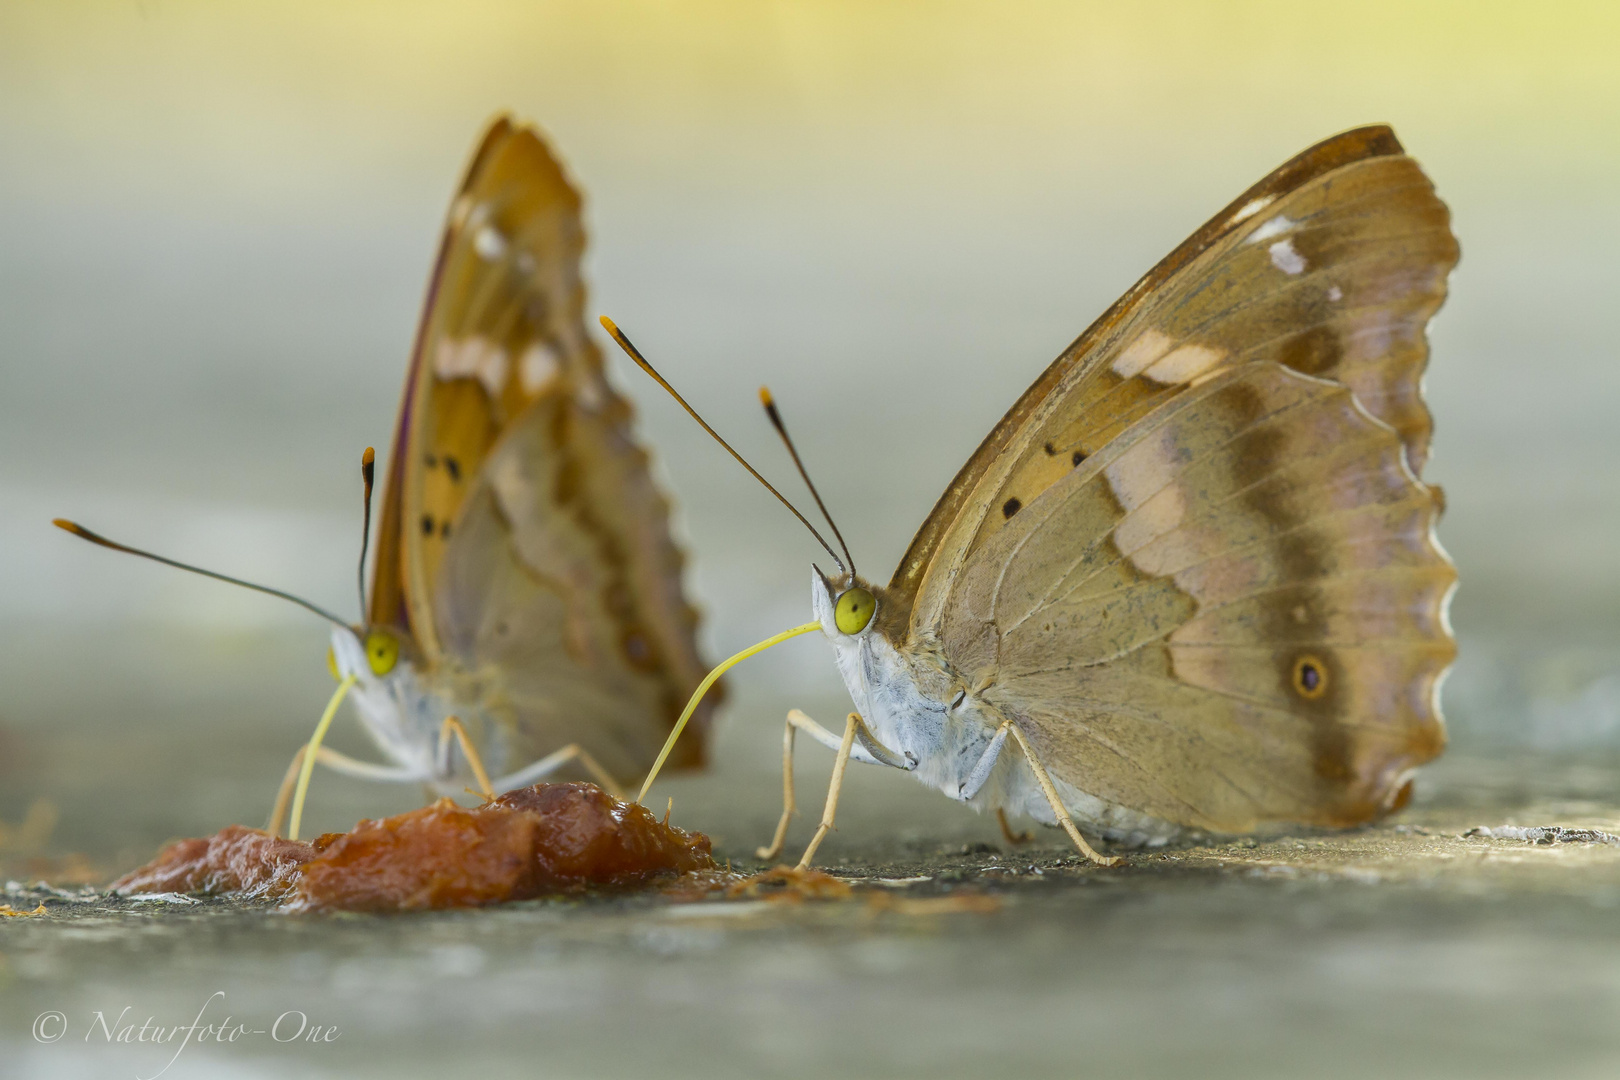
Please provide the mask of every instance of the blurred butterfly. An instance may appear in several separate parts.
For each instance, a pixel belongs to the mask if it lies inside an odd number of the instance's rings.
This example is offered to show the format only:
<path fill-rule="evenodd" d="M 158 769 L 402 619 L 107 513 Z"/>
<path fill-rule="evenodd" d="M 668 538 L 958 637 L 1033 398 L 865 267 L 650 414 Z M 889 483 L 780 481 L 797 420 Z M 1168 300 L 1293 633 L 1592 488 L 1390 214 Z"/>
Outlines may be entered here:
<path fill-rule="evenodd" d="M 1105 864 L 1074 825 L 1131 845 L 1159 843 L 1189 831 L 1230 835 L 1298 826 L 1352 827 L 1405 805 L 1415 768 L 1440 754 L 1445 741 L 1438 689 L 1456 651 L 1446 614 L 1457 573 L 1433 533 L 1443 505 L 1439 489 L 1421 481 L 1433 426 L 1420 389 L 1428 352 L 1425 333 L 1458 255 L 1446 208 L 1387 126 L 1350 130 L 1288 161 L 1195 232 L 1065 350 L 995 426 L 934 506 L 886 588 L 858 577 L 846 550 L 834 577 L 816 571 L 812 586 L 815 621 L 778 637 L 821 629 L 855 705 L 841 738 L 797 711 L 789 715 L 785 812 L 765 859 L 780 852 L 792 807 L 791 746 L 796 729 L 839 751 L 823 820 L 799 866 L 807 866 L 832 821 L 847 760 L 889 764 L 967 804 L 1063 826 L 1084 854 Z M 652 373 L 621 333 L 618 342 Z"/>
<path fill-rule="evenodd" d="M 340 687 L 321 722 L 312 759 L 301 750 L 287 774 L 271 825 L 277 831 L 295 776 L 300 777 L 291 830 L 296 837 L 309 771 L 315 760 L 339 772 L 372 780 L 422 782 L 440 794 L 458 794 L 471 779 L 489 791 L 529 784 L 574 762 L 605 785 L 645 772 L 705 669 L 695 646 L 696 615 L 681 590 L 682 556 L 670 539 L 668 506 L 649 476 L 647 455 L 631 437 L 631 408 L 605 381 L 601 354 L 585 333 L 580 260 L 585 240 L 578 195 L 536 132 L 502 117 L 491 124 L 452 204 L 407 377 L 388 469 L 369 599 L 361 579 L 366 625 L 357 627 L 299 600 L 336 623 L 327 660 Z M 362 762 L 319 745 L 344 690 L 352 687 L 361 722 L 389 764 Z M 702 764 L 701 738 L 677 759 L 682 766 Z M 88 539 L 132 552 L 68 522 L 58 522 Z M 369 505 L 371 453 L 363 465 Z"/>

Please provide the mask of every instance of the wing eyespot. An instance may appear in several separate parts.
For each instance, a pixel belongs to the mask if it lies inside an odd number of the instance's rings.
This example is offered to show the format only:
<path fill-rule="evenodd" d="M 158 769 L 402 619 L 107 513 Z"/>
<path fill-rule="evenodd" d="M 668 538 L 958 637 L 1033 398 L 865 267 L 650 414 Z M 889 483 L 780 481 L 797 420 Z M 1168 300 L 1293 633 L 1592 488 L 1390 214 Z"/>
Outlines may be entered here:
<path fill-rule="evenodd" d="M 1009 519 L 1017 513 L 1022 507 L 1021 501 L 1017 497 L 1013 497 L 1006 500 L 1002 507 L 1002 512 L 1005 519 Z"/>
<path fill-rule="evenodd" d="M 1328 688 L 1328 676 L 1326 667 L 1320 659 L 1313 655 L 1307 654 L 1298 658 L 1293 666 L 1291 683 L 1294 689 L 1300 696 L 1308 700 L 1317 700 L 1324 696 Z"/>

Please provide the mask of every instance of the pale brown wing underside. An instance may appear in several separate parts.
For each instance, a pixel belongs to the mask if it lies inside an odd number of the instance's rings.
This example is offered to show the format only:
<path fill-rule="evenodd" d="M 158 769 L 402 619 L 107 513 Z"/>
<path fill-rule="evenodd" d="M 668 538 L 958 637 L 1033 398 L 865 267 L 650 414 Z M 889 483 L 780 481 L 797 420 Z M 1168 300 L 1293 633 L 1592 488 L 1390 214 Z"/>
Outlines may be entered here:
<path fill-rule="evenodd" d="M 631 407 L 605 382 L 601 354 L 586 333 L 580 262 L 585 242 L 580 198 L 535 130 L 499 117 L 487 132 L 452 205 L 405 389 L 382 517 L 370 608 L 371 624 L 395 628 L 426 677 L 492 676 L 513 695 L 503 706 L 513 755 L 547 753 L 573 740 L 632 775 L 647 766 L 679 710 L 706 670 L 695 646 L 696 615 L 680 591 L 682 557 L 670 539 L 668 506 L 652 486 L 645 455 L 631 438 Z M 688 765 L 702 760 L 702 736 L 684 741 Z M 555 610 L 536 600 L 535 584 L 562 599 Z M 486 632 L 504 624 L 515 639 Z"/>
<path fill-rule="evenodd" d="M 567 392 L 600 382 L 601 358 L 583 332 L 583 291 L 578 268 L 584 244 L 579 197 L 534 131 L 500 118 L 493 123 L 474 158 L 450 212 L 406 386 L 390 465 L 390 480 L 383 510 L 371 609 L 372 623 L 408 631 L 423 659 L 431 665 L 440 650 L 431 609 L 436 574 L 457 515 L 491 447 L 507 425 L 546 392 Z"/>
<path fill-rule="evenodd" d="M 1427 322 L 1439 305 L 1457 252 L 1443 204 L 1387 128 L 1353 131 L 1305 152 L 1231 205 L 1164 262 L 1060 357 L 993 431 L 937 505 L 896 574 L 890 593 L 909 608 L 912 635 L 1021 721 L 1052 773 L 1089 793 L 1172 822 L 1234 832 L 1273 822 L 1353 823 L 1388 808 L 1406 771 L 1437 754 L 1445 741 L 1434 689 L 1455 652 L 1443 611 L 1456 574 L 1430 535 L 1439 501 L 1416 477 L 1427 457 L 1431 419 L 1420 395 Z"/>
<path fill-rule="evenodd" d="M 645 773 L 705 669 L 691 644 L 697 621 L 680 590 L 680 559 L 663 528 L 668 508 L 649 477 L 646 454 L 627 436 L 623 409 L 591 409 L 567 397 L 546 396 L 518 420 L 497 444 L 465 506 L 441 565 L 436 611 L 447 670 L 466 675 L 465 696 L 481 701 L 502 729 L 507 768 L 521 766 L 574 741 L 586 747 L 611 774 L 628 779 Z M 704 756 L 701 736 L 677 751 L 675 766 L 699 764 Z"/>
<path fill-rule="evenodd" d="M 1409 769 L 1437 754 L 1444 742 L 1436 685 L 1455 653 L 1443 611 L 1456 574 L 1431 537 L 1437 509 L 1431 493 L 1411 476 L 1398 435 L 1368 415 L 1345 388 L 1268 362 L 1226 369 L 1134 426 L 1021 512 L 969 558 L 940 631 L 940 648 L 967 681 L 1022 724 L 1052 774 L 1097 797 L 1171 822 L 1223 832 L 1247 831 L 1271 823 L 1352 824 L 1386 810 Z"/>
<path fill-rule="evenodd" d="M 1301 154 L 1233 202 L 1150 272 L 1059 357 L 1009 410 L 948 487 L 917 534 L 888 586 L 893 601 L 910 612 L 929 578 L 932 600 L 913 613 L 913 627 L 934 622 L 949 578 L 972 544 L 985 540 L 1007 516 L 1007 498 L 1022 506 L 1135 420 L 1181 391 L 1189 380 L 1222 364 L 1268 359 L 1351 386 L 1369 412 L 1401 431 L 1415 474 L 1427 460 L 1431 420 L 1421 398 L 1421 374 L 1428 358 L 1424 328 L 1445 297 L 1445 279 L 1458 255 L 1445 206 L 1386 126 L 1346 132 Z M 954 546 L 941 549 L 948 530 Z"/>

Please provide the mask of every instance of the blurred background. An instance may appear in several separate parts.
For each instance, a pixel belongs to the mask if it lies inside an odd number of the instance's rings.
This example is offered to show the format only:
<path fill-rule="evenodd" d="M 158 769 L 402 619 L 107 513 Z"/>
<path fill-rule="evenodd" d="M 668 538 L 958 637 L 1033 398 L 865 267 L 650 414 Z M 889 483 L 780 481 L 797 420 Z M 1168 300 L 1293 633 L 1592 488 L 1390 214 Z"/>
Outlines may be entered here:
<path fill-rule="evenodd" d="M 500 109 L 538 122 L 586 196 L 590 313 L 611 313 L 721 431 L 789 491 L 798 489 L 754 397 L 769 383 L 863 568 L 883 580 L 947 480 L 1023 387 L 1099 312 L 1199 223 L 1276 165 L 1321 138 L 1362 122 L 1389 121 L 1451 206 L 1464 257 L 1433 330 L 1428 392 L 1439 430 L 1430 475 L 1450 496 L 1440 535 L 1462 571 L 1453 614 L 1462 652 L 1444 699 L 1457 753 L 1594 753 L 1620 747 L 1620 370 L 1612 343 L 1620 241 L 1620 10 L 1608 3 L 940 3 L 248 3 L 0 2 L 0 822 L 0 858 L 78 851 L 104 869 L 143 858 L 159 838 L 262 821 L 282 769 L 328 695 L 325 627 L 295 607 L 91 548 L 48 526 L 60 514 L 125 540 L 353 611 L 360 449 L 386 451 L 412 334 L 449 197 L 483 124 Z M 676 504 L 712 660 L 807 618 L 811 539 L 609 345 L 609 361 Z M 737 669 L 717 738 L 722 782 L 753 785 L 761 823 L 773 817 L 782 709 L 793 703 L 835 722 L 845 702 L 824 642 L 806 637 Z M 413 805 L 419 795 L 325 776 L 311 798 L 316 829 Z M 899 792 L 915 829 L 967 813 L 900 777 L 857 779 Z M 351 721 L 336 743 L 367 752 Z"/>

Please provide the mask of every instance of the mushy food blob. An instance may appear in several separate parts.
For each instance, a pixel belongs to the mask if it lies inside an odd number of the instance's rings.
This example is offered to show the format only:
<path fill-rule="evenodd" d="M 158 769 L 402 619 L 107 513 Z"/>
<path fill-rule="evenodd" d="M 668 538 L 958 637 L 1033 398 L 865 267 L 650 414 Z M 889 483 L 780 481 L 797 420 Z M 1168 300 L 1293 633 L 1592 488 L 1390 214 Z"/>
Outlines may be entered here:
<path fill-rule="evenodd" d="M 516 789 L 476 808 L 463 808 L 446 798 L 414 811 L 379 820 L 364 820 L 348 833 L 326 834 L 308 843 L 281 839 L 259 830 L 233 825 L 208 838 L 182 840 L 169 845 L 151 862 L 118 880 L 112 888 L 121 893 L 195 892 L 236 898 L 278 900 L 289 910 L 402 911 L 476 906 L 593 889 L 626 890 L 689 873 L 719 870 L 712 857 L 709 837 L 667 825 L 638 803 L 623 803 L 589 783 L 554 783 Z"/>

